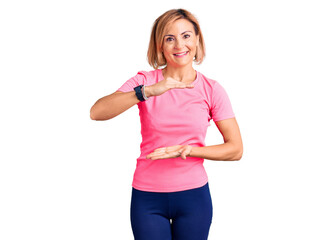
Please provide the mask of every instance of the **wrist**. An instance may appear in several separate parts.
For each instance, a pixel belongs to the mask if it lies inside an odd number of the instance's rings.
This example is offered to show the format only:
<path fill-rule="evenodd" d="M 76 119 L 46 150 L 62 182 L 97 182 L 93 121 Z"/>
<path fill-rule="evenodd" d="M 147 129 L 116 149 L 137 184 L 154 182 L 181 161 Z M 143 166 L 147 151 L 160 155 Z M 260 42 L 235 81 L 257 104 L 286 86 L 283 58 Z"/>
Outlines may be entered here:
<path fill-rule="evenodd" d="M 150 90 L 151 90 L 150 86 L 145 86 L 144 91 L 145 96 L 148 98 L 152 96 Z"/>
<path fill-rule="evenodd" d="M 190 157 L 195 157 L 195 149 L 199 147 L 192 147 L 190 153 L 187 155 Z"/>

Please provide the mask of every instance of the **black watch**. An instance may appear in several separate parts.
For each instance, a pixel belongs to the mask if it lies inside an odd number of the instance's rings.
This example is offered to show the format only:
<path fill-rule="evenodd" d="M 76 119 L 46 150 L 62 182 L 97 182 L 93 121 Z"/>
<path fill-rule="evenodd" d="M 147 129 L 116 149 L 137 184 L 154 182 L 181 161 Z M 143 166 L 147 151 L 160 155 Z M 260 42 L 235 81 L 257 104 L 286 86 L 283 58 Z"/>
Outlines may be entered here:
<path fill-rule="evenodd" d="M 135 86 L 134 90 L 136 94 L 137 97 L 141 102 L 146 100 L 143 95 L 142 92 L 142 87 L 144 87 L 144 85 L 140 85 L 136 87 Z"/>

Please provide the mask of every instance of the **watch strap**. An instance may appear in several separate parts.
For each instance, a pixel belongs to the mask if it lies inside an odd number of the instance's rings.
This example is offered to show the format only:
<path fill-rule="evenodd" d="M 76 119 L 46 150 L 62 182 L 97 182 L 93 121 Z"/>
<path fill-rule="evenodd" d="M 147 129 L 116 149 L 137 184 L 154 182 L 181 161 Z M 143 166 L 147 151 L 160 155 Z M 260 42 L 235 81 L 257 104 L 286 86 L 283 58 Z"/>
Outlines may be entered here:
<path fill-rule="evenodd" d="M 141 90 L 144 85 L 138 85 L 138 86 L 134 88 L 135 93 L 137 97 L 140 101 L 145 101 L 145 98 L 143 97 L 142 90 Z"/>

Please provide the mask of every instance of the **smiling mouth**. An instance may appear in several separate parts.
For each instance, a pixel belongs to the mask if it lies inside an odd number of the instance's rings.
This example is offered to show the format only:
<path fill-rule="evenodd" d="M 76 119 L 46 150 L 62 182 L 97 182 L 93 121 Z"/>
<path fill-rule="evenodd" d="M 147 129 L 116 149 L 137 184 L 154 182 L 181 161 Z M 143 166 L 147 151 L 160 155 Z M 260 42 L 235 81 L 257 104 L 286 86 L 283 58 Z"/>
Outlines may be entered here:
<path fill-rule="evenodd" d="M 176 56 L 184 56 L 189 52 L 188 51 L 184 52 L 175 54 L 172 55 Z"/>

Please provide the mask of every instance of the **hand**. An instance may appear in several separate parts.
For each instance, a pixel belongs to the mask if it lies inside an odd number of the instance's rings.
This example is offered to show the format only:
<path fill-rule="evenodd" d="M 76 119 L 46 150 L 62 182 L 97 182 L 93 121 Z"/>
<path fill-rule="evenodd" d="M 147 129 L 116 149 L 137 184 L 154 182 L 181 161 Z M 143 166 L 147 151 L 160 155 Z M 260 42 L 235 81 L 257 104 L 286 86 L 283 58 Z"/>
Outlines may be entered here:
<path fill-rule="evenodd" d="M 151 153 L 146 156 L 146 159 L 156 160 L 156 159 L 175 158 L 180 156 L 180 157 L 185 160 L 187 155 L 188 156 L 191 152 L 192 148 L 192 146 L 188 145 L 174 145 L 176 146 L 172 146 L 155 149 L 154 152 Z"/>
<path fill-rule="evenodd" d="M 176 88 L 181 88 L 179 89 L 188 88 L 194 88 L 194 85 L 191 83 L 186 83 L 180 82 L 170 77 L 166 77 L 168 78 L 162 80 L 155 84 L 148 86 L 145 87 L 145 93 L 147 97 L 154 96 L 158 96 L 162 94 L 171 89 Z"/>

